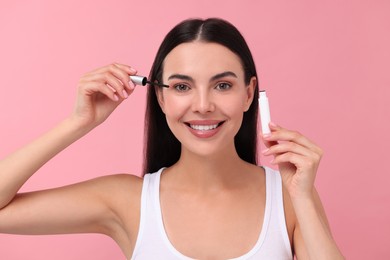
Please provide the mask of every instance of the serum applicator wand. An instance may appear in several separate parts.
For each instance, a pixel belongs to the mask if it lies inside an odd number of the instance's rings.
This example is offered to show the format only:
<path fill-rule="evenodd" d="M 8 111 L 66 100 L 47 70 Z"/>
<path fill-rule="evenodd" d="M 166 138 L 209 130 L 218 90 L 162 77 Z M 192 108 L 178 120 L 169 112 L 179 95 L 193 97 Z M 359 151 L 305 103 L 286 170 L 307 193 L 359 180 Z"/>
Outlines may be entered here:
<path fill-rule="evenodd" d="M 144 76 L 134 75 L 133 75 L 129 77 L 133 83 L 137 85 L 145 86 L 147 84 L 155 86 L 157 86 L 169 88 L 169 86 L 164 84 L 161 84 L 156 82 L 152 82 L 147 79 L 148 78 Z"/>
<path fill-rule="evenodd" d="M 268 98 L 266 95 L 266 91 L 265 90 L 261 90 L 259 93 L 259 100 L 258 98 L 260 112 L 260 116 L 262 132 L 263 136 L 265 134 L 269 134 L 270 132 L 269 124 L 271 119 L 270 114 L 270 112 Z"/>

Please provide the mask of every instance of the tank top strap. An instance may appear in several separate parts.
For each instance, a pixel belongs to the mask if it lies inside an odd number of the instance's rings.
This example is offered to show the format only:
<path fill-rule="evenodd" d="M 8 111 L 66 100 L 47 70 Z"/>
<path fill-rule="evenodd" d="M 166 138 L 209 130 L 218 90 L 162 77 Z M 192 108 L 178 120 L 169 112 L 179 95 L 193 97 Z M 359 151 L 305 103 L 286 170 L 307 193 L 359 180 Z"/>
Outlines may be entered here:
<path fill-rule="evenodd" d="M 132 259 L 143 259 L 144 252 L 148 252 L 150 257 L 153 259 L 159 259 L 158 254 L 159 250 L 152 252 L 148 248 L 150 244 L 154 244 L 156 247 L 155 249 L 160 249 L 161 245 L 161 241 L 160 236 L 158 231 L 159 227 L 158 222 L 158 216 L 162 213 L 157 211 L 157 206 L 159 202 L 159 190 L 160 178 L 162 171 L 166 168 L 161 168 L 160 170 L 154 173 L 149 173 L 144 175 L 143 180 L 143 184 L 141 196 L 141 202 L 140 217 L 139 228 L 136 243 L 133 252 Z M 151 253 L 153 257 L 150 255 Z"/>
<path fill-rule="evenodd" d="M 292 255 L 290 242 L 286 225 L 286 220 L 284 211 L 283 190 L 282 181 L 280 172 L 271 168 L 265 167 L 266 173 L 266 178 L 268 179 L 266 189 L 268 190 L 267 194 L 271 197 L 270 207 L 271 206 L 270 212 L 271 218 L 270 220 L 268 236 L 272 236 L 272 234 L 278 234 L 274 238 L 268 237 L 271 240 L 279 240 L 283 246 L 288 256 L 292 259 Z"/>

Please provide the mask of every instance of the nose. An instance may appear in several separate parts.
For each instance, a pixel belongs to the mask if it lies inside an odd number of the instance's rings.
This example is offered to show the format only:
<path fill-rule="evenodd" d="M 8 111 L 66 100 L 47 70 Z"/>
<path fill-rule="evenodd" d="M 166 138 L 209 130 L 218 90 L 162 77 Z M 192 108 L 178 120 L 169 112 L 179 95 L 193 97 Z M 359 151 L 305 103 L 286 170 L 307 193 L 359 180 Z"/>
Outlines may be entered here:
<path fill-rule="evenodd" d="M 203 114 L 207 113 L 212 112 L 215 110 L 215 104 L 212 95 L 209 91 L 205 90 L 197 90 L 193 100 L 192 108 L 193 112 L 197 112 Z"/>

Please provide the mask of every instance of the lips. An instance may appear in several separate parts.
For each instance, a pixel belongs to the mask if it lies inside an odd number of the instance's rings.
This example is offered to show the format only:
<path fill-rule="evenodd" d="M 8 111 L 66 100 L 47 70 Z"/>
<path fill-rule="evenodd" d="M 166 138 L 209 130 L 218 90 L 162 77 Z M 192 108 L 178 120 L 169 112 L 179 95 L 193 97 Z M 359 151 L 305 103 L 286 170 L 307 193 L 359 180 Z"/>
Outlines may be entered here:
<path fill-rule="evenodd" d="M 214 136 L 220 130 L 220 126 L 226 121 L 214 120 L 198 120 L 194 121 L 190 121 L 186 122 L 185 123 L 192 134 L 200 138 L 208 138 Z"/>

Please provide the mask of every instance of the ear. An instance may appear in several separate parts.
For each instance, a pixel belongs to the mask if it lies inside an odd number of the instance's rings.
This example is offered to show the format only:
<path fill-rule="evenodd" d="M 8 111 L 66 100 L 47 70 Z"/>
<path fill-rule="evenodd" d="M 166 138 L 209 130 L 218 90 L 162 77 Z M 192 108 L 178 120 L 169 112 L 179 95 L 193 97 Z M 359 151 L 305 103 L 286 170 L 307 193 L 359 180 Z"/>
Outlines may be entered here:
<path fill-rule="evenodd" d="M 155 86 L 155 91 L 157 98 L 159 104 L 161 109 L 165 115 L 165 104 L 163 95 L 163 91 L 161 87 Z"/>
<path fill-rule="evenodd" d="M 245 107 L 244 112 L 247 112 L 249 109 L 253 101 L 255 90 L 256 92 L 257 78 L 254 76 L 253 76 L 250 81 L 248 86 L 246 86 L 247 99 L 246 99 L 245 103 Z"/>

